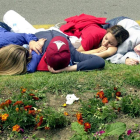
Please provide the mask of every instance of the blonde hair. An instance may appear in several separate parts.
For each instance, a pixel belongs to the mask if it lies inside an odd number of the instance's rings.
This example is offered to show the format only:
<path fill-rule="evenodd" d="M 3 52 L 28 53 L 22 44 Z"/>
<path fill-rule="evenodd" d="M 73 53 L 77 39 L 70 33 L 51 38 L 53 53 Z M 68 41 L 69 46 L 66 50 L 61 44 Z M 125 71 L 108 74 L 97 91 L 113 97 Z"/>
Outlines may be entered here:
<path fill-rule="evenodd" d="M 28 50 L 23 47 L 22 47 L 18 45 L 10 45 L 6 46 L 0 49 L 0 75 L 11 75 L 22 74 L 26 73 L 27 69 L 26 71 L 26 66 L 29 60 L 29 54 Z M 28 53 L 28 57 L 27 55 Z"/>

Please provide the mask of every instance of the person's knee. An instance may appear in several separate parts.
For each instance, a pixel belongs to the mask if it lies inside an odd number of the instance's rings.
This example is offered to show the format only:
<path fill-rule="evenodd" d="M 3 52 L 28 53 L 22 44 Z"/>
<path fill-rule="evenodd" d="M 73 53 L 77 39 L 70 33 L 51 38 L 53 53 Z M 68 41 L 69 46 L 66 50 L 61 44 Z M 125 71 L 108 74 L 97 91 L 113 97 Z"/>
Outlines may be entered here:
<path fill-rule="evenodd" d="M 104 68 L 105 66 L 105 62 L 103 58 L 102 58 L 97 61 L 98 63 L 98 68 Z"/>

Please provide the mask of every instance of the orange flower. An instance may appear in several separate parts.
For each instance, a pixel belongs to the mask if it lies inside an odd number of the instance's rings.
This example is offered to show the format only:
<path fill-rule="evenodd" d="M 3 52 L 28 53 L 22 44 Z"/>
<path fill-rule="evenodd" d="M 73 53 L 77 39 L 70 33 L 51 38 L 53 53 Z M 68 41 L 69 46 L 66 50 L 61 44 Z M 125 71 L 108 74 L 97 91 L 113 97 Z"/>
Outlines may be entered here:
<path fill-rule="evenodd" d="M 23 104 L 23 102 L 21 101 L 16 101 L 13 105 L 13 106 Z"/>
<path fill-rule="evenodd" d="M 26 92 L 26 88 L 22 88 L 22 89 L 21 93 L 25 93 Z"/>
<path fill-rule="evenodd" d="M 77 120 L 81 120 L 82 118 L 82 114 L 80 113 L 76 113 L 76 116 Z"/>
<path fill-rule="evenodd" d="M 1 119 L 2 121 L 6 121 L 9 115 L 10 114 L 5 114 L 7 113 L 1 115 Z"/>
<path fill-rule="evenodd" d="M 28 94 L 31 96 L 35 96 L 36 95 L 32 93 Z"/>
<path fill-rule="evenodd" d="M 83 123 L 82 114 L 80 113 L 76 113 L 77 122 L 82 125 Z"/>
<path fill-rule="evenodd" d="M 39 100 L 39 98 L 34 96 L 33 97 L 34 100 Z"/>
<path fill-rule="evenodd" d="M 32 105 L 28 105 L 23 108 L 25 109 L 31 109 Z"/>
<path fill-rule="evenodd" d="M 14 109 L 18 112 L 19 110 L 19 108 Z"/>
<path fill-rule="evenodd" d="M 68 116 L 70 115 L 66 112 L 64 112 L 65 117 L 66 116 Z"/>
<path fill-rule="evenodd" d="M 44 130 L 45 129 L 46 130 L 50 130 L 50 127 L 45 126 Z"/>
<path fill-rule="evenodd" d="M 36 113 L 36 111 L 34 110 L 30 110 L 29 109 L 28 114 L 35 115 Z"/>
<path fill-rule="evenodd" d="M 91 127 L 91 124 L 87 122 L 85 123 L 84 124 L 84 128 L 87 133 L 88 129 L 92 128 Z"/>
<path fill-rule="evenodd" d="M 108 100 L 105 96 L 102 100 L 102 103 L 105 103 L 103 104 L 108 103 Z"/>
<path fill-rule="evenodd" d="M 13 128 L 12 131 L 16 131 L 19 132 L 20 130 L 20 126 L 18 125 L 16 125 L 11 128 Z"/>
<path fill-rule="evenodd" d="M 104 97 L 104 92 L 102 91 L 98 92 L 97 92 L 96 96 L 100 98 L 101 99 L 105 98 Z"/>
<path fill-rule="evenodd" d="M 120 97 L 121 96 L 121 92 L 116 92 L 116 96 Z"/>

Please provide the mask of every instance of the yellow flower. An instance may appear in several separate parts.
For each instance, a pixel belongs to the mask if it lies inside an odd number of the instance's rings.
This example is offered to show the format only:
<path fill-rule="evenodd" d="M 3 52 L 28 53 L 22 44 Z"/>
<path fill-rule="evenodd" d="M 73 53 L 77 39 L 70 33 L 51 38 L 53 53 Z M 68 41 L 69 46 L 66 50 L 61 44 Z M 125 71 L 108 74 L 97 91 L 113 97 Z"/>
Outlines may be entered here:
<path fill-rule="evenodd" d="M 67 106 L 65 102 L 62 106 L 65 107 Z"/>
<path fill-rule="evenodd" d="M 6 121 L 9 115 L 10 114 L 5 114 L 7 113 L 1 115 L 1 119 L 2 121 Z"/>
<path fill-rule="evenodd" d="M 19 125 L 15 125 L 15 127 L 14 125 L 12 131 L 16 131 L 19 132 L 20 130 L 20 126 Z"/>

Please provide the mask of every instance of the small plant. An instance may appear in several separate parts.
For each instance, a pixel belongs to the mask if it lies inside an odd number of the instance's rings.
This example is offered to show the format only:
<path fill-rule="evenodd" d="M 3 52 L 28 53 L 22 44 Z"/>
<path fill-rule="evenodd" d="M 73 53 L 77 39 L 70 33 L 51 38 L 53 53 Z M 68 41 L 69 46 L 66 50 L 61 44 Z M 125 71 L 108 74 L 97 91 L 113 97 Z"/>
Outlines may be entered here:
<path fill-rule="evenodd" d="M 130 116 L 135 117 L 139 117 L 140 115 L 140 99 L 138 98 L 137 97 L 137 96 L 128 95 L 124 97 L 123 97 L 121 101 L 121 109 L 124 113 L 129 115 Z"/>
<path fill-rule="evenodd" d="M 12 98 L 5 101 L 0 104 L 0 109 L 1 107 L 0 114 L 0 129 L 1 131 L 8 130 L 12 131 L 12 132 L 11 136 L 18 135 L 19 132 L 23 132 L 22 133 L 26 130 L 26 131 L 29 129 L 43 129 L 47 130 L 59 127 L 59 128 L 67 125 L 69 121 L 66 118 L 61 112 L 57 112 L 53 109 L 49 107 L 45 106 L 41 107 L 39 103 L 36 102 L 41 101 L 42 97 L 41 98 L 37 96 L 36 95 L 36 94 L 23 88 L 21 88 L 21 93 L 17 95 Z"/>

